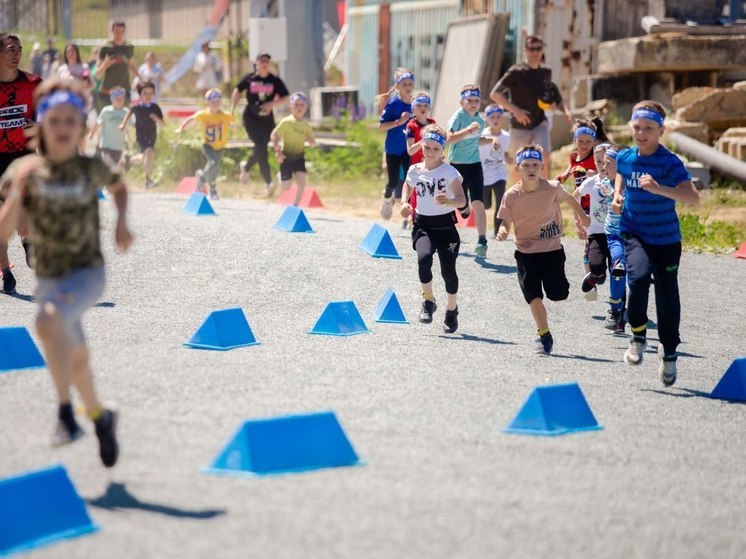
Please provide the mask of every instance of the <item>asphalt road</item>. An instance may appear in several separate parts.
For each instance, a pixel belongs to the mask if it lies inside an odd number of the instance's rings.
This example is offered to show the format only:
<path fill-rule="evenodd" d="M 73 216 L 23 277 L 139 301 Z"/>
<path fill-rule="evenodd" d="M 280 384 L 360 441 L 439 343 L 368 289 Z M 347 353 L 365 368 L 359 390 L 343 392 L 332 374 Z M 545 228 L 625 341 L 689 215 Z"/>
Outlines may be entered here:
<path fill-rule="evenodd" d="M 272 229 L 282 208 L 254 201 L 216 201 L 217 218 L 181 214 L 184 198 L 149 193 L 132 196 L 131 221 L 138 243 L 128 255 L 112 254 L 112 202 L 103 202 L 109 282 L 102 303 L 88 312 L 85 321 L 99 393 L 121 406 L 121 460 L 112 471 L 101 467 L 91 426 L 82 441 L 56 451 L 48 446 L 57 410 L 46 370 L 0 374 L 0 478 L 62 462 L 102 528 L 98 533 L 35 551 L 28 557 L 183 558 L 411 557 L 416 558 L 548 557 L 744 557 L 746 550 L 746 406 L 706 397 L 733 359 L 745 354 L 746 262 L 725 256 L 684 254 L 680 274 L 683 311 L 679 382 L 668 390 L 659 382 L 653 344 L 641 366 L 632 368 L 621 361 L 626 342 L 601 328 L 605 303 L 585 301 L 580 292 L 582 244 L 565 241 L 572 292 L 568 302 L 548 304 L 556 354 L 546 357 L 532 354 L 535 329 L 516 282 L 512 243 L 491 242 L 486 262 L 473 258 L 474 230 L 466 231 L 458 269 L 461 280 L 459 330 L 455 335 L 442 334 L 445 289 L 436 271 L 436 296 L 442 305 L 430 326 L 415 322 L 420 302 L 415 253 L 398 220 L 387 225 L 404 260 L 374 260 L 357 248 L 372 222 L 321 211 L 306 212 L 317 233 L 297 236 Z M 253 479 L 215 477 L 201 473 L 244 419 L 333 409 L 365 466 Z M 502 433 L 534 386 L 578 381 L 603 430 L 554 438 L 511 435 Z M 190 350 L 182 346 L 211 310 L 242 306 L 260 345 L 226 352 Z M 307 335 L 328 301 L 354 300 L 372 332 L 347 338 Z M 19 297 L 0 296 L 0 326 L 34 325 L 33 281 L 16 238 L 9 253 L 16 263 Z M 395 290 L 411 325 L 375 324 L 370 313 L 387 286 Z"/>

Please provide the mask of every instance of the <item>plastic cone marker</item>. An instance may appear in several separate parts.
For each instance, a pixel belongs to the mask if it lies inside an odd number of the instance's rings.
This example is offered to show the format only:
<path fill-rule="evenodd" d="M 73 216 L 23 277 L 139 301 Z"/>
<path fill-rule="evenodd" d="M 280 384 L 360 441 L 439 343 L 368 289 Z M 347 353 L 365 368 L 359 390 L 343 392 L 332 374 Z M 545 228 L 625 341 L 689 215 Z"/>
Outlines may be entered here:
<path fill-rule="evenodd" d="M 190 196 L 196 189 L 197 184 L 196 177 L 192 176 L 188 176 L 182 178 L 173 193 L 180 194 Z"/>
<path fill-rule="evenodd" d="M 325 309 L 310 332 L 308 333 L 315 334 L 341 336 L 347 336 L 369 332 L 369 331 L 353 301 L 345 301 L 341 302 L 332 302 L 328 303 Z"/>
<path fill-rule="evenodd" d="M 396 296 L 392 289 L 388 288 L 377 304 L 373 312 L 374 317 L 377 322 L 388 323 L 408 324 L 407 320 Z"/>
<path fill-rule="evenodd" d="M 187 202 L 183 210 L 184 213 L 195 215 L 217 215 L 213 208 L 208 199 L 202 192 L 193 192 Z"/>
<path fill-rule="evenodd" d="M 320 208 L 324 207 L 318 194 L 314 188 L 306 186 L 301 197 L 299 204 L 300 207 L 311 208 Z M 278 197 L 277 202 L 284 205 L 290 205 L 294 203 L 297 191 L 297 187 L 294 185 L 285 191 Z"/>
<path fill-rule="evenodd" d="M 187 343 L 183 344 L 188 347 L 198 349 L 220 350 L 222 351 L 259 344 L 255 337 L 241 308 L 232 308 L 211 312 L 200 327 Z"/>
<path fill-rule="evenodd" d="M 293 206 L 287 206 L 278 220 L 273 227 L 281 231 L 297 233 L 314 233 L 314 231 L 301 208 Z"/>
<path fill-rule="evenodd" d="M 248 477 L 293 473 L 326 468 L 362 465 L 333 411 L 315 413 L 248 420 L 241 425 L 227 444 L 215 458 L 210 466 L 202 471 L 209 474 Z"/>
<path fill-rule="evenodd" d="M 740 357 L 733 361 L 711 393 L 711 397 L 720 399 L 746 402 L 746 357 Z"/>
<path fill-rule="evenodd" d="M 360 245 L 359 248 L 373 257 L 380 258 L 401 259 L 388 231 L 384 228 L 377 224 L 374 224 Z"/>
<path fill-rule="evenodd" d="M 58 465 L 45 469 L 26 473 L 0 480 L 0 556 L 29 550 L 61 540 L 73 538 L 99 530 L 88 514 L 85 504 L 78 494 L 65 469 Z"/>
<path fill-rule="evenodd" d="M 518 413 L 508 427 L 503 430 L 509 433 L 552 436 L 587 430 L 598 430 L 603 428 L 597 422 L 591 411 L 579 386 L 575 383 L 535 387 Z"/>
<path fill-rule="evenodd" d="M 42 368 L 46 366 L 45 362 L 39 350 L 25 327 L 7 327 L 5 328 L 0 328 L 0 372 L 38 368 Z"/>

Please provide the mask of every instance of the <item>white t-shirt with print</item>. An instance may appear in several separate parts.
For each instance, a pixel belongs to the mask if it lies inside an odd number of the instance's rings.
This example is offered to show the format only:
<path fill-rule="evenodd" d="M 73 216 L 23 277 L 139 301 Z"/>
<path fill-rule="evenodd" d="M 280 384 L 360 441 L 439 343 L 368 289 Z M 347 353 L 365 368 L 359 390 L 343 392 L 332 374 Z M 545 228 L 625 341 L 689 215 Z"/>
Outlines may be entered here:
<path fill-rule="evenodd" d="M 597 174 L 584 180 L 579 188 L 580 196 L 590 195 L 590 215 L 591 223 L 587 230 L 589 235 L 596 234 L 605 233 L 605 225 L 607 216 L 609 209 L 610 199 L 602 194 L 601 190 L 602 186 L 602 177 Z"/>
<path fill-rule="evenodd" d="M 501 149 L 494 150 L 492 143 L 486 144 L 480 144 L 479 149 L 485 185 L 492 185 L 501 180 L 507 181 L 508 175 L 508 171 L 504 156 L 508 152 L 510 144 L 510 134 L 504 130 L 501 130 L 499 135 L 492 134 L 488 126 L 482 133 L 482 138 L 487 138 L 491 140 L 499 138 Z"/>
<path fill-rule="evenodd" d="M 445 191 L 447 198 L 452 199 L 454 195 L 451 185 L 455 180 L 462 181 L 461 175 L 453 166 L 444 162 L 433 170 L 426 170 L 423 162 L 410 167 L 407 174 L 406 181 L 417 192 L 416 214 L 426 216 L 435 216 L 448 214 L 453 211 L 453 205 L 436 205 L 434 201 L 437 192 Z"/>

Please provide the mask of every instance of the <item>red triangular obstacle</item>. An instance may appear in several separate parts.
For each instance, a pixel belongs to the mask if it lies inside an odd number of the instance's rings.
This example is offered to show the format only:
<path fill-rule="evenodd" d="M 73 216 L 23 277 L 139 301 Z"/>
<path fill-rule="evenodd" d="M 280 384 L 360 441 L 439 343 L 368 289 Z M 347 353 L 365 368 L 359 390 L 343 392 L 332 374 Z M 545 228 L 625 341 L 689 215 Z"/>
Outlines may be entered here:
<path fill-rule="evenodd" d="M 476 227 L 474 212 L 472 210 L 467 219 L 463 218 L 458 210 L 456 210 L 457 220 L 457 226 L 462 227 Z"/>
<path fill-rule="evenodd" d="M 734 254 L 735 257 L 743 259 L 746 259 L 746 242 L 744 242 Z"/>
<path fill-rule="evenodd" d="M 324 207 L 315 189 L 307 186 L 304 189 L 299 206 L 305 208 L 320 208 Z M 290 205 L 294 203 L 297 190 L 296 186 L 294 185 L 279 196 L 277 203 L 285 205 Z"/>
<path fill-rule="evenodd" d="M 195 191 L 196 187 L 196 177 L 192 176 L 183 177 L 173 193 L 189 196 Z"/>

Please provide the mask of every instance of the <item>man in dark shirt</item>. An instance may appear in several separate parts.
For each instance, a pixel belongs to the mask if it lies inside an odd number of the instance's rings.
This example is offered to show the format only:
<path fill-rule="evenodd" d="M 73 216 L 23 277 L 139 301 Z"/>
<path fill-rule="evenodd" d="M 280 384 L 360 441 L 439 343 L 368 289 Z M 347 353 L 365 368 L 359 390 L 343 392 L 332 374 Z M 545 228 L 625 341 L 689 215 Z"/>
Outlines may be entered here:
<path fill-rule="evenodd" d="M 126 26 L 123 21 L 117 21 L 112 24 L 111 31 L 111 40 L 103 45 L 99 52 L 99 62 L 96 68 L 95 75 L 96 80 L 103 79 L 98 92 L 96 102 L 98 111 L 111 102 L 109 98 L 112 88 L 121 87 L 126 91 L 126 102 L 128 106 L 130 99 L 130 78 L 137 76 L 138 69 L 134 56 L 134 46 L 125 40 Z"/>

